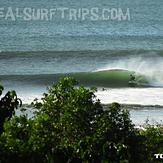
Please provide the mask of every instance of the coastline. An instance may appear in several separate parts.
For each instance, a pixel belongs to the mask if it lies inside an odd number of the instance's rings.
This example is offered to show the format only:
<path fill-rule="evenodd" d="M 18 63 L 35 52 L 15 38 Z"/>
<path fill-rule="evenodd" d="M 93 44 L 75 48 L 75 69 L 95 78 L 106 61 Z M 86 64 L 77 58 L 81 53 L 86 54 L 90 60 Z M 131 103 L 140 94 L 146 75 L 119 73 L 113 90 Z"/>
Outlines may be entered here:
<path fill-rule="evenodd" d="M 147 121 L 149 125 L 156 125 L 160 124 L 163 125 L 162 116 L 163 118 L 163 106 L 155 105 L 147 105 L 125 104 L 121 104 L 121 107 L 124 108 L 128 109 L 130 114 L 130 117 L 132 121 L 135 125 L 136 127 L 140 127 L 145 126 L 147 125 Z M 23 104 L 22 108 L 20 109 L 19 107 L 16 111 L 16 115 L 27 115 L 31 118 L 33 117 L 33 113 L 32 106 L 28 104 Z M 106 109 L 111 105 L 111 103 L 109 104 L 102 104 L 103 108 Z"/>

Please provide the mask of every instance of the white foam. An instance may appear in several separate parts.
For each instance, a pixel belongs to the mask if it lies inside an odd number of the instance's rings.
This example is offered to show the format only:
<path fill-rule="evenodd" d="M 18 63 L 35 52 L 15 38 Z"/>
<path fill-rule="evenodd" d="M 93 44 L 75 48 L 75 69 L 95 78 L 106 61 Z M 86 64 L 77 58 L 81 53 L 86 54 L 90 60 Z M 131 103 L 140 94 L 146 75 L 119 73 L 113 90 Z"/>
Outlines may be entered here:
<path fill-rule="evenodd" d="M 98 90 L 96 93 L 97 98 L 104 104 L 106 104 L 114 102 L 118 102 L 122 104 L 131 104 L 150 105 L 159 105 L 163 106 L 163 88 L 107 88 L 104 92 L 102 89 L 98 89 Z M 33 92 L 29 90 L 29 93 L 28 91 L 24 92 L 17 92 L 19 98 L 21 98 L 23 102 L 23 104 L 29 104 L 36 98 L 40 100 L 42 98 L 42 94 L 47 91 L 46 90 L 42 90 Z"/>
<path fill-rule="evenodd" d="M 163 57 L 158 56 L 158 55 L 153 52 L 150 55 L 150 53 L 137 56 L 133 56 L 125 58 L 118 58 L 118 59 L 113 61 L 113 62 L 108 61 L 108 64 L 105 65 L 99 69 L 95 70 L 98 71 L 107 70 L 120 69 L 124 70 L 133 71 L 139 74 L 141 74 L 147 78 L 150 85 L 155 86 L 163 86 Z"/>
<path fill-rule="evenodd" d="M 100 90 L 96 93 L 97 97 L 98 98 L 100 99 L 102 103 L 106 104 L 114 102 L 118 102 L 122 104 L 132 104 L 149 105 L 162 105 L 163 107 L 163 88 L 117 88 L 111 88 L 104 91 Z"/>
<path fill-rule="evenodd" d="M 97 98 L 104 104 L 108 104 L 114 102 L 118 102 L 122 104 L 131 104 L 150 105 L 162 105 L 163 107 L 163 88 L 122 88 L 114 89 L 116 88 L 111 88 L 109 89 L 104 90 L 106 91 L 102 91 L 102 89 L 99 89 L 96 93 Z M 137 125 L 142 125 L 148 117 L 150 124 L 151 124 L 155 122 L 163 123 L 162 121 L 163 117 L 163 111 L 157 109 L 152 111 L 146 109 L 146 110 L 142 108 L 143 109 L 137 110 L 131 110 L 130 112 L 133 123 Z M 25 104 L 31 104 L 32 101 L 36 98 L 40 100 L 44 91 L 43 90 L 41 91 L 36 91 L 32 93 L 31 91 L 29 92 L 27 91 L 23 93 L 24 92 L 18 92 L 18 97 L 22 99 L 24 105 Z M 28 114 L 31 115 L 33 114 L 28 110 Z M 17 114 L 22 114 L 18 112 Z"/>

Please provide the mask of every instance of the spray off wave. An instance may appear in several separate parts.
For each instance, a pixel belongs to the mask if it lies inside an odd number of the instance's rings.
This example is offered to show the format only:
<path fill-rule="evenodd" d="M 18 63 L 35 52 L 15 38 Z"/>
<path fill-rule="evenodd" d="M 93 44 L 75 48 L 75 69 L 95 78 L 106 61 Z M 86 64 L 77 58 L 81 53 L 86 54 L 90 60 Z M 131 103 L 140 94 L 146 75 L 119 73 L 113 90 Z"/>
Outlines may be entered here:
<path fill-rule="evenodd" d="M 132 50 L 119 51 L 119 50 L 111 51 L 65 51 L 59 52 L 55 51 L 49 52 L 4 52 L 0 53 L 0 62 L 1 68 L 0 81 L 4 84 L 8 84 L 11 88 L 15 82 L 15 85 L 43 85 L 48 86 L 57 81 L 60 77 L 67 76 L 71 76 L 76 78 L 82 84 L 90 86 L 103 87 L 129 87 L 128 83 L 130 80 L 130 75 L 134 74 L 136 78 L 137 86 L 146 87 L 146 86 L 159 87 L 163 87 L 163 51 L 161 50 L 156 51 Z"/>
<path fill-rule="evenodd" d="M 135 73 L 133 72 L 135 71 L 130 71 L 119 69 L 113 69 L 115 70 L 110 70 L 94 72 L 80 72 L 76 73 L 58 74 L 50 74 L 30 75 L 1 75 L 0 77 L 2 84 L 6 85 L 7 84 L 11 86 L 12 85 L 27 85 L 38 86 L 36 85 L 43 86 L 48 86 L 58 81 L 60 79 L 59 78 L 67 76 L 72 77 L 73 77 L 78 80 L 80 84 L 87 86 L 106 87 L 129 87 L 130 75 Z M 149 86 L 147 81 L 145 77 L 137 74 L 136 76 L 137 86 L 140 87 Z"/>
<path fill-rule="evenodd" d="M 97 70 L 96 70 L 97 72 L 101 71 L 105 71 L 116 70 L 116 69 L 121 70 L 125 70 L 131 72 L 135 72 L 133 73 L 137 76 L 139 76 L 138 83 L 141 77 L 146 79 L 146 80 L 150 86 L 159 87 L 163 87 L 163 57 L 151 52 L 151 53 L 141 55 L 137 56 L 128 57 L 121 60 L 113 61 L 113 62 L 106 65 L 104 67 Z"/>

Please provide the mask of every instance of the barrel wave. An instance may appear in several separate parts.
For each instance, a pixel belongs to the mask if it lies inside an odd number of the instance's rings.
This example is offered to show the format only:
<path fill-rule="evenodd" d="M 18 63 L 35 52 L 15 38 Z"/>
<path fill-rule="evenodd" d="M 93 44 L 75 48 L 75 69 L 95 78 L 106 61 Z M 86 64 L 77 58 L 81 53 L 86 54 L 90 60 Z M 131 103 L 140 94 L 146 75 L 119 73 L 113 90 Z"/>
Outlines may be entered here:
<path fill-rule="evenodd" d="M 139 87 L 149 86 L 149 84 L 146 77 L 140 74 L 135 73 L 134 71 L 130 71 L 121 69 L 114 69 L 112 70 L 108 70 L 92 72 L 82 72 L 76 73 L 56 74 L 50 74 L 30 75 L 1 75 L 0 77 L 3 84 L 4 82 L 4 84 L 8 81 L 12 81 L 12 83 L 22 83 L 32 85 L 47 85 L 54 83 L 60 78 L 66 76 L 74 77 L 74 78 L 78 80 L 80 84 L 82 84 L 86 86 L 107 87 L 129 87 L 130 75 L 133 74 L 135 75 L 135 80 L 137 84 L 134 86 Z"/>

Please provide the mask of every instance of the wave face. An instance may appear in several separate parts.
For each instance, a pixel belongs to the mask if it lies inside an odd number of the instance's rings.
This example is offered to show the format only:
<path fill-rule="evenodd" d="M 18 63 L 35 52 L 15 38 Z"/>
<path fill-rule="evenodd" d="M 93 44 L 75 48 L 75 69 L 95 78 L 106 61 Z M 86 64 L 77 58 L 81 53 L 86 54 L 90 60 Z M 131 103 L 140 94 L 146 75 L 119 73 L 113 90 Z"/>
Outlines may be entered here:
<path fill-rule="evenodd" d="M 54 83 L 60 78 L 66 76 L 73 77 L 78 80 L 80 84 L 82 84 L 86 86 L 107 87 L 129 87 L 130 75 L 134 73 L 135 72 L 130 71 L 117 69 L 117 70 L 102 71 L 92 72 L 81 72 L 77 73 L 59 74 L 52 74 L 32 75 L 2 75 L 0 76 L 2 83 L 4 83 L 6 86 L 6 83 L 11 84 L 18 83 L 16 84 L 23 85 L 31 85 L 42 86 L 40 85 L 46 86 L 50 85 Z M 136 76 L 135 74 L 137 85 L 138 87 L 149 86 L 149 84 L 145 77 L 137 74 Z"/>
<path fill-rule="evenodd" d="M 124 69 L 143 72 L 140 70 L 146 71 L 151 71 L 155 70 L 160 71 L 163 66 L 162 62 L 163 60 L 163 50 L 109 50 L 105 51 L 52 51 L 20 52 L 0 52 L 0 64 L 1 68 L 0 75 L 18 75 L 41 74 L 55 74 L 60 73 L 83 72 L 88 72 L 101 70 L 118 69 Z M 149 69 L 150 66 L 150 70 Z"/>
<path fill-rule="evenodd" d="M 135 72 L 136 75 L 141 76 L 147 80 L 149 85 L 154 86 L 163 86 L 163 50 L 155 50 L 151 51 L 147 50 L 111 50 L 109 51 L 67 51 L 35 52 L 0 52 L 0 64 L 1 68 L 0 75 L 0 80 L 3 81 L 4 80 L 9 82 L 16 80 L 27 82 L 40 83 L 47 85 L 53 81 L 66 74 L 70 74 L 84 83 L 99 86 L 113 86 L 111 83 L 119 83 L 114 86 L 128 86 L 126 84 L 129 80 L 129 74 Z"/>
<path fill-rule="evenodd" d="M 10 1 L 1 0 L 1 7 L 4 8 L 5 12 L 7 7 L 12 7 L 13 9 L 20 8 L 22 9 L 26 7 L 34 9 L 47 8 L 45 9 L 65 7 L 72 9 L 90 8 L 98 7 L 100 11 L 103 9 L 120 8 L 124 11 L 129 7 L 131 19 L 130 21 L 121 21 L 115 20 L 111 21 L 95 21 L 87 20 L 83 21 L 80 19 L 76 21 L 71 21 L 63 19 L 59 17 L 52 21 L 45 21 L 41 20 L 33 21 L 24 21 L 20 18 L 15 21 L 0 19 L 0 75 L 22 75 L 19 79 L 23 78 L 27 75 L 26 80 L 31 75 L 40 76 L 38 75 L 60 74 L 86 72 L 94 72 L 104 70 L 121 69 L 135 72 L 147 77 L 150 85 L 159 86 L 163 86 L 163 21 L 162 12 L 163 0 L 157 0 L 157 2 L 151 0 L 138 0 L 134 1 L 128 0 L 121 1 L 109 0 L 84 0 L 80 1 L 72 0 L 40 0 L 39 2 L 32 0 L 14 0 L 14 3 Z M 42 78 L 43 83 L 48 83 L 48 80 Z M 33 83 L 40 82 L 35 79 L 33 79 Z M 89 80 L 89 77 L 84 76 L 85 79 Z M 100 79 L 99 85 L 104 77 Z M 110 80 L 114 77 L 110 76 Z M 122 77 L 118 80 L 122 81 Z M 11 81 L 6 82 L 11 84 Z"/>
<path fill-rule="evenodd" d="M 163 20 L 162 11 L 163 1 L 159 0 L 155 1 L 151 0 L 138 0 L 134 1 L 128 0 L 121 1 L 115 0 L 84 0 L 80 1 L 74 0 L 41 0 L 37 1 L 31 0 L 14 0 L 14 2 L 1 0 L 1 7 L 23 8 L 25 7 L 38 9 L 39 8 L 50 8 L 65 7 L 78 9 L 81 8 L 89 8 L 98 7 L 99 9 L 108 8 L 115 8 L 130 9 L 131 21 L 80 21 L 69 21 L 62 19 L 56 19 L 53 21 L 27 21 L 19 20 L 15 21 L 0 19 L 0 82 L 5 86 L 6 90 L 11 89 L 15 89 L 23 101 L 30 101 L 34 98 L 39 96 L 43 92 L 45 92 L 46 88 L 61 77 L 67 75 L 75 77 L 81 84 L 99 87 L 118 87 L 117 92 L 114 88 L 110 95 L 110 88 L 108 95 L 104 94 L 107 91 L 102 91 L 101 100 L 107 98 L 106 102 L 116 101 L 123 103 L 159 104 L 163 106 L 162 99 L 162 88 L 155 88 L 155 87 L 163 87 Z M 130 79 L 130 74 L 135 72 L 137 85 L 144 88 L 138 88 L 138 93 L 135 89 L 126 88 Z M 152 88 L 148 88 L 146 86 L 155 86 Z M 118 88 L 123 86 L 123 89 Z"/>

